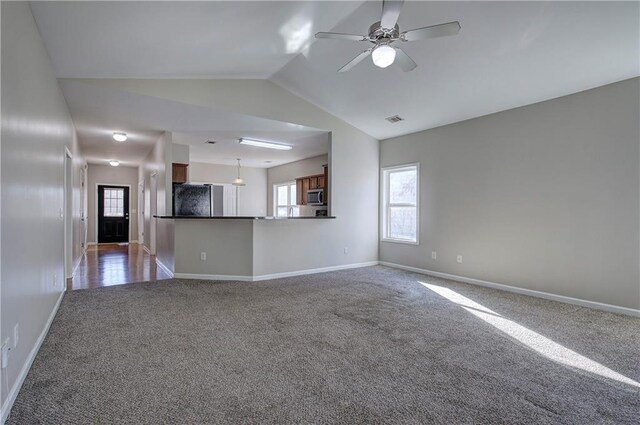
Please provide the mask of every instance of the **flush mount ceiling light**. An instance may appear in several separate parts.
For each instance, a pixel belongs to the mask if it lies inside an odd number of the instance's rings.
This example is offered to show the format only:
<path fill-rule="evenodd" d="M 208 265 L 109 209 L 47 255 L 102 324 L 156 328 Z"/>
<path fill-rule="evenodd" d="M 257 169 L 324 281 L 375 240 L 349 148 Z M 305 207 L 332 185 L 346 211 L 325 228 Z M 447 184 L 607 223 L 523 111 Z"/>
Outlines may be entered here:
<path fill-rule="evenodd" d="M 237 186 L 245 186 L 246 184 L 240 176 L 240 170 L 241 166 L 240 164 L 240 160 L 238 157 L 237 162 L 237 177 L 232 183 L 232 185 Z"/>
<path fill-rule="evenodd" d="M 112 166 L 115 167 L 119 166 L 120 162 L 117 160 L 112 160 L 108 163 Z"/>
<path fill-rule="evenodd" d="M 272 149 L 281 150 L 291 150 L 293 146 L 278 143 L 262 141 L 252 139 L 244 138 L 240 138 L 239 141 L 240 144 Z"/>
<path fill-rule="evenodd" d="M 372 58 L 374 65 L 380 68 L 386 68 L 394 62 L 396 55 L 396 50 L 390 46 L 385 44 L 383 44 L 376 47 L 372 52 Z"/>
<path fill-rule="evenodd" d="M 123 142 L 127 140 L 127 134 L 123 132 L 114 132 L 113 135 L 113 139 L 119 142 Z"/>

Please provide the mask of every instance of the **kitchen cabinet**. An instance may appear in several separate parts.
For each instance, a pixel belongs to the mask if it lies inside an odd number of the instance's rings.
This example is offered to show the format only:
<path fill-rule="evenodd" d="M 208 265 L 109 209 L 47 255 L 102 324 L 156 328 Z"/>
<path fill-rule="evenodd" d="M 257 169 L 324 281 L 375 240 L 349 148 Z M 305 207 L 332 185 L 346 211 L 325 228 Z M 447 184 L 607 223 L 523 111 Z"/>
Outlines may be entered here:
<path fill-rule="evenodd" d="M 188 164 L 172 163 L 172 183 L 187 183 L 188 179 Z"/>
<path fill-rule="evenodd" d="M 316 175 L 302 177 L 296 178 L 296 205 L 306 205 L 307 193 L 309 190 L 320 189 L 324 189 L 325 199 L 325 204 L 327 203 L 328 197 L 328 189 L 327 185 L 328 179 L 328 175 L 327 166 L 324 166 L 324 173 Z"/>

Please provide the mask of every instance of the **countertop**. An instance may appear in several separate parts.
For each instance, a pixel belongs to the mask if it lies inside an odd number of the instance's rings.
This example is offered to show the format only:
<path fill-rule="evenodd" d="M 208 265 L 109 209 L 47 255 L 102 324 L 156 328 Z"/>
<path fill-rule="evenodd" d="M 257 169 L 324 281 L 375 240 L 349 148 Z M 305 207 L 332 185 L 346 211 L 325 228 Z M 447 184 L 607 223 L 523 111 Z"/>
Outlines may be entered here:
<path fill-rule="evenodd" d="M 187 219 L 210 220 L 312 220 L 335 219 L 335 216 L 310 216 L 288 217 L 259 216 L 193 216 L 177 215 L 179 216 L 171 215 L 162 215 L 158 216 L 156 215 L 153 217 L 160 219 Z"/>

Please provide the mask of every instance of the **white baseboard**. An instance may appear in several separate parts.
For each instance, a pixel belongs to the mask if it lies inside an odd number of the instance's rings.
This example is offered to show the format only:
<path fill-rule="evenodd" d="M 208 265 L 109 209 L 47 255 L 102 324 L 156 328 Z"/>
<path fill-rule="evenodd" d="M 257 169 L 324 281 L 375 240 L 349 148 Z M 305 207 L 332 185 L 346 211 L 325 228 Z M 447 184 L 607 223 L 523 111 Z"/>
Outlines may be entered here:
<path fill-rule="evenodd" d="M 174 273 L 165 265 L 157 258 L 155 260 L 157 266 L 161 269 L 171 277 L 175 277 Z"/>
<path fill-rule="evenodd" d="M 242 281 L 249 282 L 253 281 L 253 277 L 244 275 L 221 275 L 203 274 L 181 273 L 175 273 L 173 278 L 190 279 L 201 280 L 224 281 Z"/>
<path fill-rule="evenodd" d="M 238 281 L 251 282 L 268 280 L 289 277 L 313 274 L 350 269 L 377 265 L 379 261 L 371 261 L 369 262 L 357 263 L 335 266 L 286 272 L 271 274 L 251 276 L 252 275 L 220 275 L 202 274 L 180 273 L 174 273 L 175 278 L 191 279 L 206 280 L 232 281 Z"/>
<path fill-rule="evenodd" d="M 528 289 L 511 286 L 472 278 L 445 273 L 387 262 L 380 261 L 379 264 L 385 266 L 409 271 L 421 274 L 428 275 L 475 285 L 487 287 L 530 296 L 596 309 L 621 314 L 640 317 L 640 310 L 581 299 Z"/>
<path fill-rule="evenodd" d="M 87 242 L 86 245 L 87 247 L 93 245 L 97 245 L 97 243 L 95 242 Z"/>
<path fill-rule="evenodd" d="M 138 243 L 138 240 L 132 240 L 128 243 Z"/>
<path fill-rule="evenodd" d="M 46 336 L 58 310 L 66 290 L 66 284 L 65 289 L 61 292 L 55 305 L 42 331 L 31 350 L 24 364 L 19 373 L 17 378 L 1 408 L 0 424 L 4 424 L 9 415 L 11 409 L 20 390 L 37 354 Z"/>
<path fill-rule="evenodd" d="M 326 272 L 350 269 L 357 268 L 366 267 L 378 265 L 378 261 L 369 261 L 371 262 L 356 263 L 344 265 L 334 266 L 296 271 L 279 273 L 263 275 L 253 276 L 253 281 L 258 281 L 274 279 L 297 276 L 312 274 L 322 273 Z"/>

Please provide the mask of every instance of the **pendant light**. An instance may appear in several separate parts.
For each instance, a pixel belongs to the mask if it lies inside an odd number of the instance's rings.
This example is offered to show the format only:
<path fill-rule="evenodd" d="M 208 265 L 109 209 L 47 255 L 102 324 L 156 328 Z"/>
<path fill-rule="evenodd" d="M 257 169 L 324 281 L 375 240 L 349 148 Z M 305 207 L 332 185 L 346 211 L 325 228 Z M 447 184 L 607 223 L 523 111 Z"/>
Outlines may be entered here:
<path fill-rule="evenodd" d="M 232 185 L 237 186 L 245 186 L 244 180 L 240 177 L 240 169 L 241 167 L 239 158 L 237 158 L 237 178 L 233 181 Z"/>

